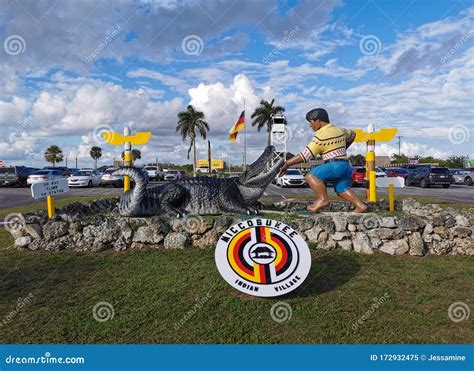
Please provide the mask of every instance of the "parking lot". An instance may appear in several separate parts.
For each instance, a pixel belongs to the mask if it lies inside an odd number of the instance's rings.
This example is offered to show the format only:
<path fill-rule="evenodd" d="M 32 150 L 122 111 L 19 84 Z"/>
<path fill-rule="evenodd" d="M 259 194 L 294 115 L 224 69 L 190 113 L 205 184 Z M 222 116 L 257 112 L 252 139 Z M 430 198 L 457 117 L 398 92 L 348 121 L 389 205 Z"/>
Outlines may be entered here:
<path fill-rule="evenodd" d="M 398 189 L 395 189 L 395 195 L 414 196 L 440 200 L 457 203 L 474 204 L 474 186 L 456 185 L 451 185 L 450 189 L 444 189 L 440 187 L 421 188 L 412 186 Z M 44 203 L 44 200 L 34 200 L 31 196 L 30 188 L 0 187 L 0 209 L 5 208 L 9 208 L 32 203 Z M 312 194 L 311 190 L 307 188 L 281 188 L 271 183 L 264 194 L 263 200 L 272 201 L 279 201 L 294 197 L 311 196 Z M 67 194 L 61 196 L 57 196 L 58 199 L 62 198 L 101 195 L 119 195 L 123 192 L 121 188 L 103 187 L 95 187 L 91 188 L 71 188 Z M 378 188 L 377 193 L 378 197 L 386 197 L 388 189 Z M 352 188 L 361 196 L 365 194 L 365 188 Z M 149 187 L 155 186 L 164 182 L 150 182 Z M 333 190 L 329 185 L 328 189 L 330 195 L 335 195 Z"/>

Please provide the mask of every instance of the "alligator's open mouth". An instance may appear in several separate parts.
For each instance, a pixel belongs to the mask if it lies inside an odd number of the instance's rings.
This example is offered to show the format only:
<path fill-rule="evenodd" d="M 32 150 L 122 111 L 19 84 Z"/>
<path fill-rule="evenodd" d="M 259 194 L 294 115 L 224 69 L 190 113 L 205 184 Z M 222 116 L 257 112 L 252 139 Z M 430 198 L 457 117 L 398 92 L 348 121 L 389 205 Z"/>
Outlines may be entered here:
<path fill-rule="evenodd" d="M 242 184 L 259 186 L 257 185 L 267 186 L 274 178 L 284 162 L 284 159 L 276 153 L 273 146 L 268 146 L 259 158 L 246 169 L 239 179 Z"/>

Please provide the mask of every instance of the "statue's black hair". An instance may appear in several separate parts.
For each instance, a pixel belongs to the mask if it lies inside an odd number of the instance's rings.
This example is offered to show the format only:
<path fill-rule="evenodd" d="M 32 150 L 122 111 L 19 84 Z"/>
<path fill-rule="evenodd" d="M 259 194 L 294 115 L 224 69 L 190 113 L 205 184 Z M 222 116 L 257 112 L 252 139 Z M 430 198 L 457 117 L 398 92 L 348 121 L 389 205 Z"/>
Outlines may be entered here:
<path fill-rule="evenodd" d="M 326 110 L 321 108 L 317 108 L 310 111 L 306 114 L 306 119 L 307 121 L 314 120 L 321 120 L 321 121 L 329 123 L 329 118 L 328 114 Z"/>

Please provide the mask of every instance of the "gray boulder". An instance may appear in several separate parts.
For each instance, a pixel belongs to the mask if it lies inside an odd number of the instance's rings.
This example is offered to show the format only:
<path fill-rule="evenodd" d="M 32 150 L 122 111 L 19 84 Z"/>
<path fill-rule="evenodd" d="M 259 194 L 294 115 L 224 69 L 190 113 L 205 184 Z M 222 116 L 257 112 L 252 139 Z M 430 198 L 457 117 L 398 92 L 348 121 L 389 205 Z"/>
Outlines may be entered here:
<path fill-rule="evenodd" d="M 370 241 L 368 237 L 365 233 L 361 232 L 358 232 L 353 239 L 352 244 L 353 242 L 353 247 L 354 251 L 369 254 L 373 254 L 373 250 Z"/>
<path fill-rule="evenodd" d="M 409 250 L 409 246 L 406 240 L 407 239 L 401 239 L 397 240 L 387 241 L 380 246 L 379 250 L 386 253 L 393 255 L 399 255 L 407 253 Z"/>
<path fill-rule="evenodd" d="M 29 236 L 23 236 L 25 237 L 20 237 L 15 240 L 15 247 L 18 248 L 23 248 L 28 247 L 28 245 L 32 242 L 32 238 Z"/>
<path fill-rule="evenodd" d="M 63 221 L 53 221 L 46 223 L 43 227 L 43 235 L 46 240 L 49 241 L 53 240 L 66 235 L 67 233 L 68 235 L 68 223 Z"/>
<path fill-rule="evenodd" d="M 165 249 L 183 249 L 187 247 L 189 247 L 191 240 L 188 234 L 187 233 L 177 232 L 172 232 L 167 235 L 164 241 L 164 245 Z"/>
<path fill-rule="evenodd" d="M 409 252 L 410 255 L 417 256 L 423 256 L 425 253 L 424 241 L 419 232 L 413 232 L 412 234 L 408 236 Z"/>

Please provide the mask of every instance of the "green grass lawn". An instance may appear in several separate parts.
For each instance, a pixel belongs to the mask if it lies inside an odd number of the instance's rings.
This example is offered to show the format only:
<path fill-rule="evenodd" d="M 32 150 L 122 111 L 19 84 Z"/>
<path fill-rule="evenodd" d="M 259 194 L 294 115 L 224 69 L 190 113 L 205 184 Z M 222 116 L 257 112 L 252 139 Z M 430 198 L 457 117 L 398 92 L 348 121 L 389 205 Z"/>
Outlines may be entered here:
<path fill-rule="evenodd" d="M 161 250 L 89 253 L 60 252 L 54 253 L 18 251 L 8 247 L 14 242 L 5 230 L 0 229 L 0 342 L 5 343 L 396 343 L 468 343 L 474 340 L 474 327 L 472 319 L 454 324 L 448 317 L 448 307 L 454 302 L 464 302 L 474 309 L 472 289 L 474 281 L 473 258 L 446 256 L 429 256 L 422 258 L 390 256 L 381 253 L 372 255 L 312 249 L 313 266 L 310 275 L 300 288 L 287 296 L 271 299 L 249 297 L 231 288 L 219 275 L 215 266 L 213 248 L 176 251 Z M 292 309 L 291 319 L 281 323 L 271 320 L 271 307 L 279 302 L 286 302 Z M 92 313 L 93 307 L 100 302 L 110 303 L 114 310 L 114 318 L 104 322 L 95 321 Z M 18 300 L 29 296 L 31 300 L 19 308 Z M 373 299 L 388 297 L 375 309 Z M 355 329 L 353 325 L 365 315 L 367 319 Z"/>
<path fill-rule="evenodd" d="M 38 202 L 26 205 L 23 205 L 11 208 L 6 208 L 0 209 L 0 217 L 4 217 L 12 213 L 20 213 L 35 212 L 41 210 L 46 210 L 46 199 L 42 202 Z M 55 200 L 55 207 L 60 208 L 65 205 L 74 202 L 79 202 L 84 203 L 89 202 L 95 200 L 99 198 L 107 198 L 116 197 L 113 195 L 93 195 L 89 196 L 83 196 L 58 199 Z"/>

